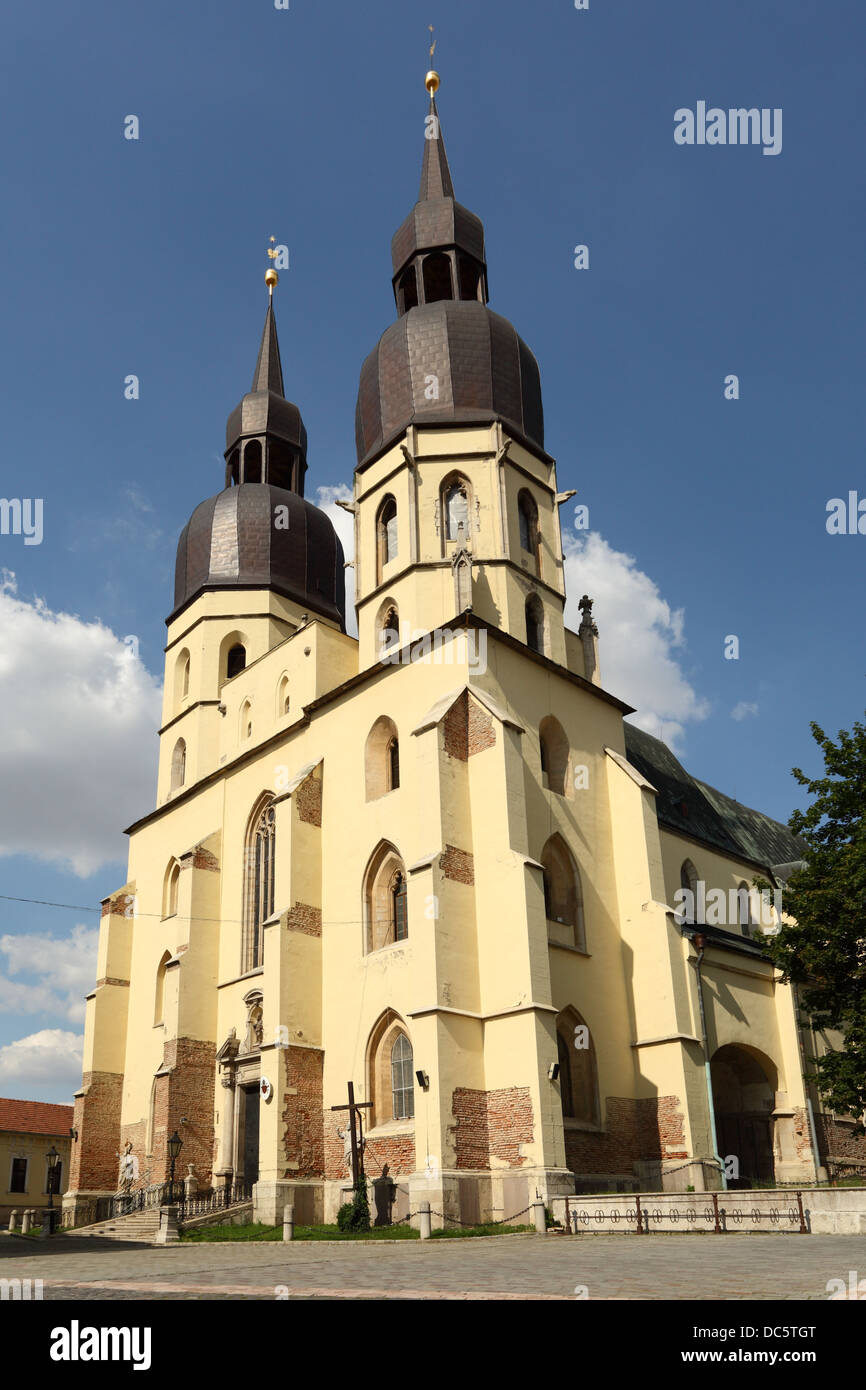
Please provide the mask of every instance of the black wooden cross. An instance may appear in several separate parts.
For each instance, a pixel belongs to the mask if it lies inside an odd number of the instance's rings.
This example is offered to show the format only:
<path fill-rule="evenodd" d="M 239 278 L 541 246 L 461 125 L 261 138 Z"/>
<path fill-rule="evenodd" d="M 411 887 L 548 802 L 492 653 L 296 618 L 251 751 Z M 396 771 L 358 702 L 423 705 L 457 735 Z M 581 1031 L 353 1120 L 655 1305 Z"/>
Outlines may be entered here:
<path fill-rule="evenodd" d="M 356 1102 L 354 1096 L 354 1088 L 353 1081 L 348 1081 L 348 1105 L 331 1106 L 332 1111 L 348 1111 L 348 1117 L 350 1129 L 353 1186 L 357 1186 L 360 1178 L 364 1177 L 363 1158 L 363 1147 L 359 1150 L 356 1127 L 356 1113 L 362 1109 L 372 1107 L 372 1101 Z M 358 1114 L 358 1126 L 360 1130 L 360 1114 Z"/>

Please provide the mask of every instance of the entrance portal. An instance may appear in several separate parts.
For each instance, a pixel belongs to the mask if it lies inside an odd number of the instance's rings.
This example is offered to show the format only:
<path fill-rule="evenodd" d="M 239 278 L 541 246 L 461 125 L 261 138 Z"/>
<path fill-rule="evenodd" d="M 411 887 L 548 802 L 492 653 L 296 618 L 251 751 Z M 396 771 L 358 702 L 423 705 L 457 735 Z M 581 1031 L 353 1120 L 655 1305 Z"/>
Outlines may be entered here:
<path fill-rule="evenodd" d="M 259 1120 L 260 1090 L 257 1084 L 253 1086 L 245 1086 L 241 1088 L 242 1101 L 239 1118 L 238 1148 L 240 1175 L 244 1184 L 250 1186 L 257 1182 L 259 1167 Z"/>
<path fill-rule="evenodd" d="M 710 1062 L 719 1156 L 724 1160 L 732 1156 L 738 1160 L 738 1176 L 728 1178 L 729 1188 L 750 1188 L 758 1184 L 775 1182 L 771 1122 L 775 1094 L 774 1089 L 763 1067 L 754 1054 L 737 1045 L 727 1045 L 718 1050 Z"/>

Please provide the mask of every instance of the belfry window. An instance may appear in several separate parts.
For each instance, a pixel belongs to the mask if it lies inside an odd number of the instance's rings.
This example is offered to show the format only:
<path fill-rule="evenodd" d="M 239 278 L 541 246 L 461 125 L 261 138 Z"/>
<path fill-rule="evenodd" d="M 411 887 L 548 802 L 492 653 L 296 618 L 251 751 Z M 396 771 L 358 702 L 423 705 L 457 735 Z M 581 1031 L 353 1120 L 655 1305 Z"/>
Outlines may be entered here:
<path fill-rule="evenodd" d="M 275 856 L 275 811 L 272 803 L 267 802 L 252 822 L 246 849 L 246 857 L 243 968 L 245 972 L 262 965 L 263 939 L 262 926 L 274 911 Z"/>
<path fill-rule="evenodd" d="M 411 1044 L 404 1033 L 399 1033 L 391 1050 L 392 1115 L 395 1120 L 414 1118 L 414 1095 L 413 1054 Z"/>
<path fill-rule="evenodd" d="M 398 284 L 398 312 L 402 315 L 418 305 L 418 294 L 416 270 L 414 266 L 410 266 L 404 272 Z"/>
<path fill-rule="evenodd" d="M 532 556 L 534 573 L 540 574 L 540 536 L 538 522 L 538 513 L 536 503 L 528 490 L 522 489 L 518 497 L 518 507 L 519 541 L 521 550 Z"/>
<path fill-rule="evenodd" d="M 244 646 L 237 644 L 230 648 L 227 655 L 226 678 L 231 679 L 245 669 L 246 663 L 246 652 Z"/>
<path fill-rule="evenodd" d="M 377 548 L 378 576 L 381 581 L 383 567 L 395 559 L 397 555 L 398 545 L 398 526 L 396 501 L 391 495 L 384 499 L 379 509 L 377 519 Z"/>
<path fill-rule="evenodd" d="M 526 623 L 526 642 L 530 649 L 544 655 L 544 612 L 542 603 L 536 594 L 531 594 L 527 601 L 525 613 Z"/>
<path fill-rule="evenodd" d="M 449 300 L 453 298 L 451 261 L 446 254 L 440 252 L 427 256 L 423 263 L 424 297 L 425 304 L 429 304 L 443 300 Z"/>
<path fill-rule="evenodd" d="M 245 446 L 243 459 L 244 467 L 244 483 L 262 483 L 262 446 L 260 440 L 252 440 Z"/>
<path fill-rule="evenodd" d="M 466 484 L 458 480 L 448 486 L 445 493 L 444 500 L 446 539 L 453 542 L 461 538 L 465 543 L 468 539 L 469 515 L 469 498 Z"/>
<path fill-rule="evenodd" d="M 186 759 L 186 748 L 185 739 L 177 739 L 172 755 L 170 783 L 170 790 L 174 791 L 183 787 L 185 781 Z"/>

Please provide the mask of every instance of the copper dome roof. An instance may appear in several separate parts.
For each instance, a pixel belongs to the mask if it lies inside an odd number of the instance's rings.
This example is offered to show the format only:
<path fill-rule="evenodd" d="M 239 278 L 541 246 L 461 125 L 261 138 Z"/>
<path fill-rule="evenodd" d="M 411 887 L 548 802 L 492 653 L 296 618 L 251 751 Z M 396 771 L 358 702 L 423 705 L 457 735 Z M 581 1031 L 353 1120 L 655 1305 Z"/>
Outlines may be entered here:
<path fill-rule="evenodd" d="M 174 616 L 203 590 L 239 588 L 269 588 L 295 601 L 311 612 L 338 622 L 343 631 L 345 627 L 345 590 L 344 557 L 341 544 L 328 515 L 296 493 L 267 483 L 245 483 L 227 488 L 198 505 L 179 539 L 176 564 Z"/>
<path fill-rule="evenodd" d="M 475 300 L 444 300 L 411 309 L 388 328 L 362 366 L 356 412 L 356 445 L 359 464 L 373 456 L 412 423 L 473 423 L 499 418 L 515 433 L 543 451 L 544 445 L 543 412 L 539 368 L 534 356 L 509 321 Z M 427 399 L 434 377 L 438 399 Z"/>

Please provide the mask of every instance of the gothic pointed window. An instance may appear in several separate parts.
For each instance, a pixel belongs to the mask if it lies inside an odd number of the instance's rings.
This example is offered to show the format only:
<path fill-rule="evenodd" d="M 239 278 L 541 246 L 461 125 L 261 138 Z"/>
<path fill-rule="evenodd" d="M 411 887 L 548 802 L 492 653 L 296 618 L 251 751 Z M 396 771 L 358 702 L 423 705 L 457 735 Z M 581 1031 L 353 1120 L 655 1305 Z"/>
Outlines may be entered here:
<path fill-rule="evenodd" d="M 688 891 L 691 896 L 685 900 L 683 908 L 679 916 L 685 924 L 695 925 L 698 920 L 696 909 L 697 901 L 698 877 L 697 871 L 692 861 L 688 859 L 682 862 L 680 873 L 680 884 L 681 888 Z"/>
<path fill-rule="evenodd" d="M 173 749 L 171 765 L 170 790 L 175 791 L 183 787 L 185 782 L 186 762 L 186 745 L 184 739 L 178 739 Z"/>
<path fill-rule="evenodd" d="M 274 910 L 275 858 L 275 811 L 272 802 L 268 799 L 251 820 L 246 849 L 244 932 L 242 958 L 242 970 L 248 971 L 261 966 L 263 958 L 263 926 Z"/>
<path fill-rule="evenodd" d="M 413 1054 L 410 1042 L 405 1033 L 399 1033 L 391 1050 L 391 1069 L 392 1113 L 394 1120 L 414 1118 L 414 1095 Z"/>
<path fill-rule="evenodd" d="M 397 607 L 390 600 L 386 600 L 379 612 L 377 620 L 379 658 L 384 659 L 395 660 L 400 647 L 399 615 Z"/>
<path fill-rule="evenodd" d="M 538 509 L 532 494 L 526 489 L 522 489 L 518 497 L 519 542 L 521 550 L 531 556 L 530 570 L 537 575 L 541 574 L 540 559 L 540 535 L 538 523 Z"/>
<path fill-rule="evenodd" d="M 541 766 L 543 785 L 560 796 L 568 796 L 570 792 L 569 763 L 570 751 L 566 734 L 558 720 L 553 716 L 545 716 L 539 727 L 539 735 Z"/>
<path fill-rule="evenodd" d="M 405 866 L 394 846 L 382 840 L 370 860 L 364 878 L 363 892 L 366 934 L 366 951 L 373 952 L 408 938 L 408 922 Z"/>
<path fill-rule="evenodd" d="M 169 952 L 165 951 L 162 956 L 157 969 L 154 1005 L 154 1026 L 164 1023 L 165 1003 L 165 984 L 166 970 L 171 957 Z"/>
<path fill-rule="evenodd" d="M 398 541 L 398 529 L 397 506 L 394 497 L 389 495 L 383 500 L 377 515 L 377 551 L 379 579 L 381 579 L 384 566 L 393 561 L 397 557 Z"/>
<path fill-rule="evenodd" d="M 399 787 L 399 743 L 396 726 L 390 718 L 383 715 L 376 720 L 367 737 L 365 745 L 365 800 L 376 800 Z"/>
<path fill-rule="evenodd" d="M 537 594 L 531 594 L 527 600 L 525 610 L 526 632 L 526 641 L 529 648 L 540 654 L 545 654 L 544 647 L 544 611 L 542 603 Z"/>
<path fill-rule="evenodd" d="M 444 497 L 445 531 L 447 540 L 468 542 L 469 518 L 469 494 L 467 484 L 462 480 L 457 479 L 447 486 Z"/>
<path fill-rule="evenodd" d="M 560 1067 L 559 1082 L 563 1118 L 589 1126 L 598 1126 L 600 1113 L 596 1057 L 594 1044 L 589 1028 L 580 1014 L 569 1005 L 557 1018 L 557 1048 Z"/>
<path fill-rule="evenodd" d="M 585 950 L 585 933 L 582 889 L 579 872 L 570 851 L 562 837 L 557 833 L 550 837 L 542 850 L 541 859 L 543 870 L 544 897 L 549 939 L 553 943 Z"/>

